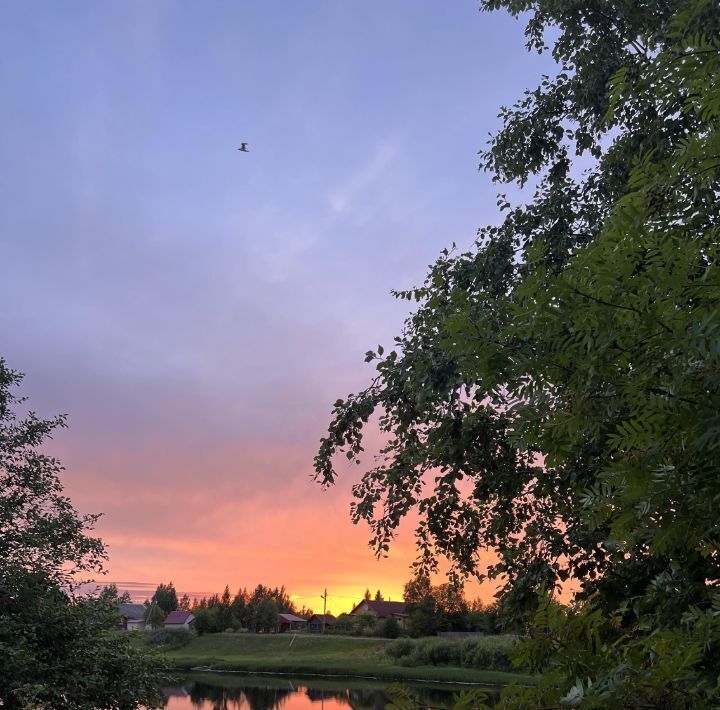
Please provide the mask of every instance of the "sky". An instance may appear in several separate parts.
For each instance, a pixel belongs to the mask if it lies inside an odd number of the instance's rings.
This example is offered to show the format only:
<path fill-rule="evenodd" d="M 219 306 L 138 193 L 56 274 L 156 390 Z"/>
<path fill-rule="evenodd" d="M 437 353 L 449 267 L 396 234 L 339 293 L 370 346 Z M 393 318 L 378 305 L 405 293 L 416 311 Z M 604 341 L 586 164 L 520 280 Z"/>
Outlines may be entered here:
<path fill-rule="evenodd" d="M 349 521 L 350 486 L 358 472 L 345 467 L 338 487 L 325 491 L 311 480 L 313 457 L 336 399 L 363 387 L 373 375 L 363 353 L 398 334 L 409 307 L 388 292 L 418 284 L 442 247 L 472 244 L 478 227 L 498 221 L 495 184 L 478 167 L 478 152 L 498 125 L 497 112 L 535 84 L 552 60 L 525 52 L 522 23 L 503 13 L 480 13 L 477 0 L 318 0 L 65 2 L 0 2 L 0 162 L 0 356 L 27 376 L 22 389 L 40 414 L 68 413 L 69 428 L 57 434 L 48 449 L 64 461 L 66 491 L 81 512 L 103 512 L 98 529 L 109 551 L 108 576 L 140 597 L 162 580 L 194 595 L 261 583 L 286 586 L 299 603 L 317 608 L 326 587 L 331 611 L 347 610 L 367 586 L 399 600 L 415 553 L 411 530 L 402 531 L 388 559 L 377 561 L 367 545 L 368 530 Z"/>

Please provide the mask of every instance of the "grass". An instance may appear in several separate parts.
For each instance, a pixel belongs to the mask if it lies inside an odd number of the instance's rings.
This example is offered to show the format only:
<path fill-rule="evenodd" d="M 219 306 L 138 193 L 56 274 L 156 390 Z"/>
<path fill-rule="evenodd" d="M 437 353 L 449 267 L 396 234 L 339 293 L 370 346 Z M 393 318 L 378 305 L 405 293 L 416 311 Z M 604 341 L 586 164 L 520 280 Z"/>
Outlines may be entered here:
<path fill-rule="evenodd" d="M 512 682 L 533 683 L 532 675 L 494 670 L 480 670 L 448 666 L 419 665 L 412 667 L 402 666 L 384 654 L 384 650 L 389 641 L 383 639 L 309 635 L 297 635 L 291 645 L 292 635 L 261 635 L 241 633 L 222 633 L 195 637 L 181 649 L 160 650 L 174 669 L 187 671 L 196 668 L 209 668 L 216 671 L 232 671 L 250 673 L 275 673 L 374 678 L 386 680 L 401 680 L 436 681 L 490 685 L 504 685 Z"/>

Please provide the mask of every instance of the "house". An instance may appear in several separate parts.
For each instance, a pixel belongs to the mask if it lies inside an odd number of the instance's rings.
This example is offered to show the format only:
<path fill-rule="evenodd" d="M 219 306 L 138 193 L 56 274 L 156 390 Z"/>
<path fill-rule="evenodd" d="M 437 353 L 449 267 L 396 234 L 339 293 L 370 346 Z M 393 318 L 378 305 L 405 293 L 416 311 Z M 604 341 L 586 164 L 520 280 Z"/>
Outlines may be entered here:
<path fill-rule="evenodd" d="M 277 632 L 281 633 L 289 631 L 294 631 L 301 630 L 304 624 L 306 624 L 306 620 L 293 614 L 285 613 L 279 613 L 278 616 Z"/>
<path fill-rule="evenodd" d="M 166 629 L 185 629 L 189 630 L 192 629 L 195 621 L 195 617 L 193 613 L 189 611 L 173 611 L 169 613 L 165 619 L 164 625 Z"/>
<path fill-rule="evenodd" d="M 334 616 L 330 614 L 314 614 L 308 619 L 307 626 L 308 631 L 313 632 L 321 632 L 325 629 L 331 629 L 334 625 L 336 620 Z"/>
<path fill-rule="evenodd" d="M 349 615 L 370 614 L 381 620 L 393 618 L 397 621 L 400 626 L 404 628 L 407 617 L 406 604 L 403 602 L 369 600 L 363 599 L 360 603 L 356 605 Z"/>
<path fill-rule="evenodd" d="M 119 628 L 130 631 L 135 630 L 145 630 L 145 616 L 146 608 L 144 604 L 128 603 L 119 603 L 118 608 L 120 619 Z"/>

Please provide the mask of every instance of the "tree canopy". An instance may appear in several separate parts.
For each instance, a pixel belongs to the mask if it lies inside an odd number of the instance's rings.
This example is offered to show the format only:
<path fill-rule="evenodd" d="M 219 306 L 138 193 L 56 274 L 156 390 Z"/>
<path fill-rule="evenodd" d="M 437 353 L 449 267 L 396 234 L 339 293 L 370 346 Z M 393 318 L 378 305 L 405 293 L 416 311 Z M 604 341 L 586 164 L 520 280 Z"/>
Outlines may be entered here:
<path fill-rule="evenodd" d="M 78 586 L 86 577 L 101 573 L 105 555 L 102 542 L 90 534 L 98 515 L 80 516 L 64 494 L 60 478 L 62 467 L 59 461 L 41 452 L 40 447 L 55 429 L 65 423 L 63 416 L 44 421 L 33 413 L 19 414 L 25 401 L 14 393 L 22 378 L 0 359 L 0 704 L 5 708 L 132 708 L 159 703 L 158 662 L 147 653 L 131 645 L 128 635 L 114 632 L 119 622 L 117 590 L 111 587 L 98 595 L 79 594 Z"/>
<path fill-rule="evenodd" d="M 452 561 L 454 576 L 487 575 L 501 581 L 504 606 L 520 614 L 535 610 L 535 636 L 521 648 L 524 660 L 547 672 L 539 689 L 506 695 L 506 707 L 554 706 L 560 702 L 588 706 L 704 706 L 717 695 L 720 602 L 717 506 L 720 501 L 720 277 L 717 260 L 720 241 L 720 12 L 711 0 L 485 0 L 483 8 L 530 14 L 525 35 L 530 50 L 551 50 L 559 71 L 501 113 L 502 127 L 482 153 L 482 166 L 498 181 L 534 187 L 531 199 L 514 207 L 501 195 L 502 223 L 481 229 L 472 250 L 445 249 L 420 287 L 395 294 L 418 305 L 391 349 L 367 352 L 378 373 L 368 389 L 335 403 L 333 418 L 315 461 L 318 478 L 327 486 L 336 480 L 336 453 L 361 461 L 365 426 L 376 411 L 386 439 L 378 464 L 365 471 L 353 488 L 352 520 L 369 522 L 376 552 L 385 554 L 403 517 L 417 511 L 418 570 L 436 571 L 440 555 Z M 580 591 L 570 611 L 541 599 L 570 578 Z"/>
<path fill-rule="evenodd" d="M 164 613 L 166 615 L 171 612 L 179 609 L 179 603 L 177 593 L 172 581 L 167 584 L 161 583 L 157 586 L 156 590 L 152 598 L 152 602 L 158 606 Z"/>

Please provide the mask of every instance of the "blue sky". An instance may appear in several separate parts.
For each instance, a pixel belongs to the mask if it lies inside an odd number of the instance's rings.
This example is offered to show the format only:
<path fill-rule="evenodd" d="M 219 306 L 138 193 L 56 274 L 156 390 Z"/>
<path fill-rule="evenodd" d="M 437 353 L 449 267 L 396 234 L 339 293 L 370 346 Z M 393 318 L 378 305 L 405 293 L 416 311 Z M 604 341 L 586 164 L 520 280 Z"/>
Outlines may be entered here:
<path fill-rule="evenodd" d="M 452 242 L 469 246 L 479 226 L 498 220 L 491 177 L 477 171 L 478 152 L 496 126 L 499 105 L 511 103 L 551 68 L 550 59 L 526 54 L 522 24 L 503 13 L 479 13 L 476 0 L 192 2 L 67 1 L 1 4 L 0 78 L 3 100 L 0 137 L 1 356 L 27 375 L 25 390 L 40 413 L 69 412 L 70 428 L 53 443 L 68 468 L 67 490 L 82 509 L 106 511 L 100 530 L 110 545 L 112 578 L 141 580 L 173 573 L 187 588 L 215 588 L 223 577 L 233 584 L 282 581 L 301 586 L 311 583 L 298 572 L 281 574 L 247 552 L 272 537 L 279 557 L 289 543 L 310 548 L 332 528 L 343 550 L 353 549 L 339 587 L 355 569 L 363 590 L 371 573 L 397 590 L 412 555 L 408 538 L 393 560 L 378 567 L 364 545 L 365 531 L 352 529 L 347 518 L 348 486 L 324 495 L 308 482 L 315 446 L 326 426 L 332 401 L 362 386 L 371 375 L 362 353 L 398 332 L 408 305 L 393 301 L 388 291 L 417 284 L 440 250 Z M 249 524 L 270 499 L 275 520 L 270 526 Z M 189 525 L 172 497 L 202 516 Z M 244 569 L 229 577 L 222 563 L 230 558 Z M 208 537 L 208 525 L 223 538 Z M 246 140 L 250 153 L 236 151 Z"/>

